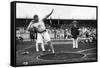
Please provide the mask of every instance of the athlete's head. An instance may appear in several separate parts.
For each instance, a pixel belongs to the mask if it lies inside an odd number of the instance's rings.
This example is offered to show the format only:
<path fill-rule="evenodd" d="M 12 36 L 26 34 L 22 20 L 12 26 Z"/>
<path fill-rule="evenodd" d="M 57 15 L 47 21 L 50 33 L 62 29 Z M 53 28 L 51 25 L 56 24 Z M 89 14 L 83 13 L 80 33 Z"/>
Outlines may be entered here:
<path fill-rule="evenodd" d="M 38 22 L 39 18 L 38 15 L 34 15 L 33 18 L 34 21 Z"/>

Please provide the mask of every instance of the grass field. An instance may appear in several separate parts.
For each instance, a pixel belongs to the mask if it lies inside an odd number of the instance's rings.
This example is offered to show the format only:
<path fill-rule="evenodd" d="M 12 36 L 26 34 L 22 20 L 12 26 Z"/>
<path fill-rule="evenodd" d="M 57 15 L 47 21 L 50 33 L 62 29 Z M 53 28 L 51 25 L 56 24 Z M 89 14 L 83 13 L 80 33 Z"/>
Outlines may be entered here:
<path fill-rule="evenodd" d="M 60 63 L 64 63 L 77 62 L 93 61 L 97 61 L 97 46 L 96 42 L 88 43 L 79 43 L 79 48 L 77 49 L 73 49 L 72 46 L 74 45 L 70 44 L 62 44 L 64 43 L 60 44 L 53 44 L 54 50 L 55 50 L 55 54 L 51 53 L 53 52 L 48 51 L 44 52 L 40 51 L 41 52 L 36 52 L 35 45 L 35 41 L 27 41 L 23 42 L 17 43 L 16 48 L 17 52 L 16 50 L 16 64 L 17 66 L 30 65 L 46 64 Z M 24 54 L 26 55 L 21 54 L 24 52 L 27 52 L 28 50 L 29 54 Z M 64 42 L 72 42 L 72 40 L 67 40 Z M 48 48 L 48 46 L 44 46 L 46 47 L 47 50 Z M 57 41 L 57 40 L 52 40 L 55 42 Z M 62 41 L 60 40 L 59 39 L 58 42 Z"/>

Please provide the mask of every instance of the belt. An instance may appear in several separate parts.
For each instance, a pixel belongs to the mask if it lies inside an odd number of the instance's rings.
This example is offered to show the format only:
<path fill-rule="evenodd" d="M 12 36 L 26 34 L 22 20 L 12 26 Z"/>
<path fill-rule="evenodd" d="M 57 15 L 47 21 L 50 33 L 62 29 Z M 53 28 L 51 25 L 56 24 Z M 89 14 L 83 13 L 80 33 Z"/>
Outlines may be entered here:
<path fill-rule="evenodd" d="M 47 31 L 45 30 L 44 30 L 40 32 L 38 30 L 38 33 L 42 33 Z"/>

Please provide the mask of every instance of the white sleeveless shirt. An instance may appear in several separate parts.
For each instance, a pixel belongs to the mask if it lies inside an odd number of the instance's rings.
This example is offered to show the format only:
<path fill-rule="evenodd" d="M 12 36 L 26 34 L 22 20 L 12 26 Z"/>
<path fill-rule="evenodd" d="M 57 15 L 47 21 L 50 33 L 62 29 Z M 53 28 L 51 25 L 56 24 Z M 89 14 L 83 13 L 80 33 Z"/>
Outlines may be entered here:
<path fill-rule="evenodd" d="M 34 23 L 32 26 L 36 28 L 37 31 L 41 32 L 45 30 L 46 30 L 46 29 L 45 25 L 43 21 L 39 21 L 38 23 Z"/>

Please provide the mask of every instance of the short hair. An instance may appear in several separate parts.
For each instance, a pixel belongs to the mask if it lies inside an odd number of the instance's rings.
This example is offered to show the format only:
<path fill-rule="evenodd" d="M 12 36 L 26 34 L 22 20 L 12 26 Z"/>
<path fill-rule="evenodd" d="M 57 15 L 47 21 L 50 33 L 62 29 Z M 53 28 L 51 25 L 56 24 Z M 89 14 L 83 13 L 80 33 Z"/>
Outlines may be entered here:
<path fill-rule="evenodd" d="M 38 17 L 38 15 L 34 15 L 33 17 Z"/>

